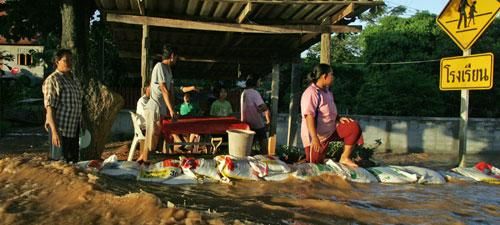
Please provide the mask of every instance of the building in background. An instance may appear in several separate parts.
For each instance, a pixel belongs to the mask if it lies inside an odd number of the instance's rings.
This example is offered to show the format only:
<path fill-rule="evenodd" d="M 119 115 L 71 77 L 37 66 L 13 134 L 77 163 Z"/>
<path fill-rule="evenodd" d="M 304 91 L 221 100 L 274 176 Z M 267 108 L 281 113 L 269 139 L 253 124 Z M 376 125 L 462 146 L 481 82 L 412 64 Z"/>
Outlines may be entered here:
<path fill-rule="evenodd" d="M 43 53 L 44 47 L 40 45 L 11 44 L 0 44 L 0 51 L 4 55 L 12 55 L 13 59 L 14 60 L 10 61 L 4 59 L 2 67 L 0 69 L 6 72 L 6 74 L 17 76 L 18 75 L 25 75 L 42 79 L 44 75 L 44 62 L 35 62 L 36 58 L 34 55 L 36 53 Z"/>

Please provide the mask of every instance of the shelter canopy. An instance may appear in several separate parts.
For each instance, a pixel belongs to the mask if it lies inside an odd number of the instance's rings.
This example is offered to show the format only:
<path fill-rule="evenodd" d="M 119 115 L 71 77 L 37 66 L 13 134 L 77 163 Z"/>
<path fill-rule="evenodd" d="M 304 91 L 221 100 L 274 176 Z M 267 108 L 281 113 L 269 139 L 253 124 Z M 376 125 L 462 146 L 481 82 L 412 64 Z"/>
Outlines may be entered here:
<path fill-rule="evenodd" d="M 126 60 L 129 73 L 140 74 L 141 68 L 141 56 L 144 25 L 148 25 L 146 46 L 150 60 L 159 54 L 163 43 L 169 43 L 177 47 L 180 58 L 174 72 L 174 77 L 205 79 L 237 79 L 238 67 L 242 74 L 256 74 L 261 75 L 270 73 L 272 64 L 291 62 L 299 58 L 300 53 L 319 41 L 322 33 L 358 32 L 362 28 L 358 26 L 348 26 L 352 19 L 370 8 L 384 3 L 380 1 L 364 0 L 352 1 L 316 0 L 95 0 L 105 20 L 109 23 L 121 57 Z"/>

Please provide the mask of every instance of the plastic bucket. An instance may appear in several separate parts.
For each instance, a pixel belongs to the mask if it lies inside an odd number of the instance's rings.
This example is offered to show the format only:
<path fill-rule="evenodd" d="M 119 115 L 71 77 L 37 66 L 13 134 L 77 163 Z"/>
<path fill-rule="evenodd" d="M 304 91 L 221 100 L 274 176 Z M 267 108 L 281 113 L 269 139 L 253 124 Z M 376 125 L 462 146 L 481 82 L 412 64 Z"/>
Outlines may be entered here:
<path fill-rule="evenodd" d="M 244 157 L 250 155 L 253 139 L 255 132 L 250 130 L 234 129 L 233 129 L 225 131 L 228 133 L 228 140 L 229 154 L 236 157 Z"/>

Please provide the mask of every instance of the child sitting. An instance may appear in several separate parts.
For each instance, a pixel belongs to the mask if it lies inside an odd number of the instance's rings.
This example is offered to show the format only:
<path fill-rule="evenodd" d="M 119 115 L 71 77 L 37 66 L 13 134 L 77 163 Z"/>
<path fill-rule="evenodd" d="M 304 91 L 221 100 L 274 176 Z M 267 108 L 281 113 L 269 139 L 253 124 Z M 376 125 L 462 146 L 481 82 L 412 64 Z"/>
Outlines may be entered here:
<path fill-rule="evenodd" d="M 211 116 L 215 116 L 222 117 L 231 115 L 233 113 L 232 108 L 230 102 L 226 100 L 227 94 L 227 92 L 225 88 L 221 88 L 219 92 L 219 94 L 218 99 L 213 102 L 211 106 L 210 113 Z"/>

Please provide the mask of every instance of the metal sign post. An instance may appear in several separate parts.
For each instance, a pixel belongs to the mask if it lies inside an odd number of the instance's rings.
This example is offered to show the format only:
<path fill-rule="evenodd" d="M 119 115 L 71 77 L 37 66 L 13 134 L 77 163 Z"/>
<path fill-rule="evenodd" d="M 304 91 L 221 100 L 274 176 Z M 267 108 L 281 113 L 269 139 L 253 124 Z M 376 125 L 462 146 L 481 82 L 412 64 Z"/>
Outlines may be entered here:
<path fill-rule="evenodd" d="M 459 162 L 459 167 L 465 167 L 466 163 L 465 154 L 466 156 L 467 142 L 467 133 L 469 109 L 469 90 L 467 89 L 462 89 L 461 92 L 461 97 L 460 116 L 459 139 L 459 154 L 458 158 Z M 463 51 L 463 56 L 470 56 L 471 54 L 471 49 L 467 49 Z"/>
<path fill-rule="evenodd" d="M 463 57 L 444 58 L 441 60 L 440 77 L 440 89 L 444 91 L 449 90 L 461 90 L 460 124 L 459 131 L 459 167 L 465 167 L 466 163 L 465 157 L 467 146 L 467 135 L 469 99 L 469 89 L 484 90 L 492 89 L 493 83 L 493 54 L 477 55 L 471 58 L 471 47 L 478 39 L 495 18 L 500 9 L 500 1 L 490 0 L 475 1 L 463 0 L 450 0 L 436 20 L 437 23 L 452 39 L 463 51 Z M 486 58 L 491 58 L 491 62 L 490 66 L 484 66 L 483 62 L 489 63 L 489 60 L 484 60 L 483 55 Z M 488 75 L 488 70 L 491 70 Z"/>

